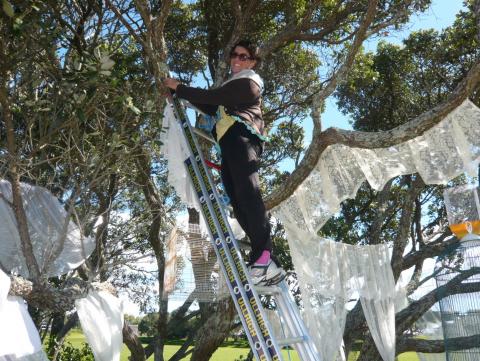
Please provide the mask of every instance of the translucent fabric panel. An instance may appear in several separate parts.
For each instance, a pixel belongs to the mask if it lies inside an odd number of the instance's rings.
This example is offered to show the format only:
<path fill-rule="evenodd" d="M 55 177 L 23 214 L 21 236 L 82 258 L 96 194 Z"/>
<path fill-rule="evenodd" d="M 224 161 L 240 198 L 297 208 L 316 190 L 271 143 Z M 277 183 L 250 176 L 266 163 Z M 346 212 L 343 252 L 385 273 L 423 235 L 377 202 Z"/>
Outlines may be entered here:
<path fill-rule="evenodd" d="M 345 298 L 337 297 L 323 297 L 320 293 L 310 289 L 306 298 L 305 291 L 302 295 L 304 302 L 304 321 L 315 344 L 316 348 L 320 354 L 320 360 L 333 361 L 340 357 L 339 352 L 342 343 L 347 313 Z"/>
<path fill-rule="evenodd" d="M 330 217 L 338 211 L 343 200 L 354 197 L 361 184 L 366 180 L 375 190 L 380 190 L 388 180 L 400 175 L 418 172 L 427 184 L 444 184 L 465 171 L 474 175 L 480 160 L 480 110 L 470 101 L 466 100 L 438 124 L 418 137 L 393 147 L 374 149 L 364 149 L 348 147 L 344 145 L 333 145 L 328 147 L 321 156 L 315 168 L 289 199 L 283 202 L 273 210 L 274 214 L 287 225 L 293 223 L 301 228 L 304 224 L 311 232 L 317 232 Z"/>
<path fill-rule="evenodd" d="M 168 183 L 173 186 L 177 194 L 186 205 L 193 208 L 200 209 L 194 190 L 184 166 L 184 162 L 189 156 L 188 146 L 182 131 L 180 124 L 176 119 L 173 110 L 172 106 L 165 106 L 164 115 L 162 128 L 165 132 L 162 132 L 160 139 L 163 144 L 161 150 L 164 156 L 168 161 Z"/>
<path fill-rule="evenodd" d="M 395 361 L 395 345 L 396 341 L 395 328 L 395 310 L 394 308 L 395 300 L 393 296 L 382 299 L 368 299 L 361 297 L 360 299 L 370 332 L 375 342 L 377 348 L 384 361 Z"/>
<path fill-rule="evenodd" d="M 42 273 L 51 276 L 58 276 L 67 272 L 83 263 L 93 250 L 95 246 L 94 239 L 84 237 L 78 226 L 67 218 L 67 213 L 59 200 L 45 188 L 22 183 L 21 188 L 23 203 L 27 219 L 29 233 L 35 257 Z M 4 196 L 0 198 L 0 241 L 2 248 L 0 255 L 0 262 L 4 269 L 16 272 L 23 276 L 28 278 L 28 271 L 21 248 L 21 242 L 15 217 L 12 209 L 6 201 L 12 202 L 11 184 L 4 180 L 0 180 L 0 193 Z"/>
<path fill-rule="evenodd" d="M 43 353 L 40 337 L 36 328 L 28 312 L 27 304 L 22 298 L 14 296 L 9 296 L 2 301 L 2 306 L 0 310 L 0 356 L 13 356 L 20 358 L 39 353 Z"/>
<path fill-rule="evenodd" d="M 301 287 L 307 326 L 315 342 L 316 346 L 324 360 L 334 360 L 338 353 L 343 336 L 347 311 L 345 307 L 345 301 L 356 295 L 360 296 L 364 312 L 373 337 L 379 351 L 386 361 L 394 360 L 395 350 L 395 318 L 394 303 L 396 295 L 395 285 L 390 263 L 389 249 L 386 245 L 364 246 L 354 246 L 336 242 L 319 237 L 304 231 L 295 226 L 287 228 L 287 237 L 289 241 L 292 257 Z"/>
<path fill-rule="evenodd" d="M 471 221 L 480 220 L 480 203 L 479 188 L 472 185 L 465 186 L 460 186 L 444 190 L 445 205 L 447 212 L 448 220 L 450 225 L 460 224 L 466 221 Z"/>
<path fill-rule="evenodd" d="M 123 326 L 123 309 L 121 300 L 107 292 L 103 291 L 89 291 L 87 297 L 75 300 L 75 304 L 82 329 L 89 344 L 92 349 L 96 361 L 119 361 L 123 340 L 122 332 Z"/>

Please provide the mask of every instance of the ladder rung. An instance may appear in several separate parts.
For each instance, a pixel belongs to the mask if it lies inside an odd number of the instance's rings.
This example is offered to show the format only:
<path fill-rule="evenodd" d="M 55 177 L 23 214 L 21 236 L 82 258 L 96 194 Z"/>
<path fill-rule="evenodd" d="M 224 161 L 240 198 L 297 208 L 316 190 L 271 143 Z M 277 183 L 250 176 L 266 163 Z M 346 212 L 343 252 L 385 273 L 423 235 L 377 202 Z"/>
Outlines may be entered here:
<path fill-rule="evenodd" d="M 305 338 L 303 337 L 294 337 L 290 338 L 287 338 L 278 340 L 277 342 L 280 347 L 281 347 L 294 344 L 297 343 L 301 343 L 305 341 Z"/>
<path fill-rule="evenodd" d="M 282 293 L 282 289 L 280 287 L 276 286 L 256 286 L 254 287 L 258 294 L 265 295 L 273 295 Z"/>
<path fill-rule="evenodd" d="M 194 127 L 192 127 L 194 132 L 195 133 L 205 139 L 211 142 L 211 143 L 215 143 L 215 140 L 206 132 L 201 129 Z"/>

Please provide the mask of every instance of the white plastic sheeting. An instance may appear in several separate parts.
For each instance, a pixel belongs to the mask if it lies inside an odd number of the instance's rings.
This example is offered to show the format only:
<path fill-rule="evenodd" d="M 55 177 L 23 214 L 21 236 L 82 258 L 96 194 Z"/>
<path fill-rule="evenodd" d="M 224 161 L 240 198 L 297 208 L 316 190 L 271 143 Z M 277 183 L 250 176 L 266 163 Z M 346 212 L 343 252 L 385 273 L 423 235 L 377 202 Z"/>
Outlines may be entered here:
<path fill-rule="evenodd" d="M 89 291 L 87 297 L 75 300 L 75 304 L 83 332 L 93 352 L 96 361 L 119 361 L 123 340 L 122 331 L 124 319 L 123 316 L 123 308 L 121 300 L 109 293 L 104 291 Z"/>
<path fill-rule="evenodd" d="M 181 126 L 175 117 L 172 106 L 168 105 L 165 107 L 162 128 L 165 132 L 162 132 L 160 140 L 163 144 L 161 150 L 165 158 L 168 159 L 168 183 L 173 186 L 177 194 L 188 207 L 199 209 L 201 208 L 196 198 L 195 191 L 190 181 L 183 162 L 189 157 L 188 146 L 182 132 Z"/>
<path fill-rule="evenodd" d="M 0 270 L 0 344 L 0 358 L 16 360 L 20 359 L 25 361 L 48 360 L 42 349 L 41 341 L 37 330 L 28 312 L 27 306 L 22 298 L 8 295 L 11 283 L 9 278 L 4 272 Z"/>
<path fill-rule="evenodd" d="M 23 203 L 27 218 L 29 234 L 31 239 L 35 257 L 42 273 L 52 276 L 58 276 L 78 267 L 93 250 L 95 245 L 94 240 L 83 236 L 75 223 L 70 221 L 65 228 L 67 213 L 56 197 L 51 194 L 47 189 L 22 183 L 21 188 Z M 0 262 L 4 269 L 15 272 L 27 278 L 29 276 L 21 248 L 21 244 L 16 221 L 12 208 L 5 200 L 12 202 L 11 184 L 4 180 L 0 180 L 0 221 L 0 243 L 2 247 L 0 254 Z"/>
<path fill-rule="evenodd" d="M 27 305 L 21 297 L 9 296 L 2 303 L 2 308 L 0 312 L 0 322 L 2 326 L 0 329 L 0 355 L 14 355 L 17 357 L 22 357 L 36 353 L 42 350 L 40 338 L 37 330 L 28 312 Z"/>
<path fill-rule="evenodd" d="M 475 176 L 480 158 L 480 109 L 467 99 L 438 124 L 420 136 L 401 144 L 383 149 L 359 149 L 337 144 L 328 147 L 321 156 L 314 170 L 289 198 L 274 209 L 274 215 L 280 219 L 285 226 L 294 264 L 298 274 L 306 309 L 306 318 L 310 323 L 311 334 L 321 333 L 326 324 L 329 331 L 317 338 L 317 349 L 337 342 L 345 321 L 345 316 L 341 305 L 352 290 L 361 285 L 364 298 L 362 302 L 371 331 L 377 346 L 384 360 L 393 360 L 395 340 L 393 309 L 394 309 L 393 278 L 385 276 L 391 272 L 388 258 L 370 257 L 370 267 L 364 263 L 366 273 L 352 272 L 348 268 L 357 263 L 356 258 L 362 259 L 363 247 L 351 248 L 358 256 L 345 258 L 342 264 L 342 256 L 334 256 L 342 253 L 345 246 L 314 236 L 328 219 L 340 209 L 340 203 L 345 199 L 354 197 L 358 189 L 366 179 L 375 190 L 381 190 L 387 181 L 396 176 L 418 172 L 427 184 L 444 184 L 453 178 L 465 172 Z M 336 331 L 330 323 L 322 323 L 323 316 L 331 311 L 335 316 Z M 373 270 L 377 267 L 383 268 L 384 277 Z M 370 306 L 366 304 L 365 299 L 369 300 Z M 381 253 L 387 253 L 377 248 Z"/>

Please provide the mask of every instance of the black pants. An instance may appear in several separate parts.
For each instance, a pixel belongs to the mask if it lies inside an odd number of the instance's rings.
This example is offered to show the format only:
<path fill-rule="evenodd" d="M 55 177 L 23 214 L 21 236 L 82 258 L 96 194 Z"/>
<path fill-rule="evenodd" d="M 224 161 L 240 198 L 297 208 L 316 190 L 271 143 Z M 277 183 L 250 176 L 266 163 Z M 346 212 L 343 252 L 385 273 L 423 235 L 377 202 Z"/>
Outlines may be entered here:
<path fill-rule="evenodd" d="M 235 216 L 241 226 L 251 241 L 252 251 L 250 255 L 250 261 L 255 263 L 265 249 L 271 252 L 272 246 L 270 234 L 271 227 L 267 215 L 259 187 L 258 166 L 258 161 L 262 151 L 262 144 L 260 139 L 249 131 L 243 123 L 235 122 L 219 141 L 222 155 L 221 176 L 226 191 L 231 201 Z"/>

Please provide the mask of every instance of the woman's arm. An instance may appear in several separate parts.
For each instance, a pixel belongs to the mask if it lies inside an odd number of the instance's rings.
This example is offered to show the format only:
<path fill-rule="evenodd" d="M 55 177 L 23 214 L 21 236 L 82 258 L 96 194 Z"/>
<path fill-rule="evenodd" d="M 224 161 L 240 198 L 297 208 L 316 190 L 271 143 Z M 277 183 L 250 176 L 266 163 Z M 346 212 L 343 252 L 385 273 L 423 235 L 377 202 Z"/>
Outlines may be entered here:
<path fill-rule="evenodd" d="M 216 105 L 216 106 L 221 105 L 231 107 L 236 105 L 254 103 L 260 96 L 260 88 L 253 80 L 246 78 L 240 78 L 229 82 L 223 86 L 215 89 L 211 89 L 207 90 L 198 88 L 190 87 L 180 84 L 176 87 L 176 92 L 179 97 L 187 100 L 195 104 Z"/>

